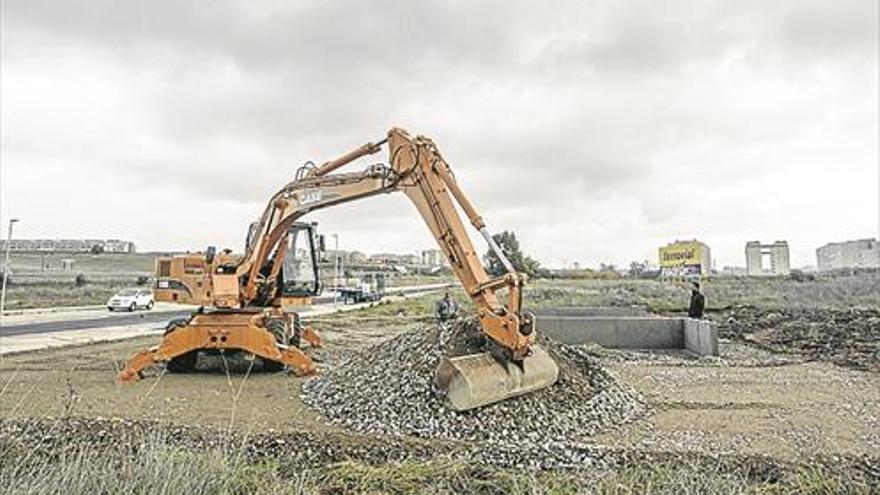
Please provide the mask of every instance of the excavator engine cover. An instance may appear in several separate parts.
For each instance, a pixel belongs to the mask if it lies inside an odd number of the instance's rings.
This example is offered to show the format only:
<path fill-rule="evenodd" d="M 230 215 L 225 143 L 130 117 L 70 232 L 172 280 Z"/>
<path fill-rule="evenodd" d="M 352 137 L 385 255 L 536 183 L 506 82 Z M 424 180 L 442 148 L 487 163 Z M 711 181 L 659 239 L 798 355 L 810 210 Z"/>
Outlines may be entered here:
<path fill-rule="evenodd" d="M 558 367 L 548 353 L 538 346 L 532 346 L 530 354 L 520 363 L 510 362 L 504 363 L 494 358 L 489 352 L 442 359 L 435 374 L 434 383 L 439 396 L 446 402 L 447 406 L 456 411 L 463 411 L 479 407 L 541 389 L 553 385 L 558 377 Z"/>

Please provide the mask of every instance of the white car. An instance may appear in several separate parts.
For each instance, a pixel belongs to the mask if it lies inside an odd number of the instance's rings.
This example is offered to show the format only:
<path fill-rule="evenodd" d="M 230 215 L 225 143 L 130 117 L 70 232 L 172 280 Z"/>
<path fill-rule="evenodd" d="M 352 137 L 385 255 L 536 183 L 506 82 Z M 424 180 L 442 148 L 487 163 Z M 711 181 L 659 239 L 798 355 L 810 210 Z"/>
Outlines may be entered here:
<path fill-rule="evenodd" d="M 132 312 L 140 308 L 144 308 L 148 310 L 152 309 L 154 302 L 152 291 L 148 289 L 142 289 L 132 288 L 122 290 L 112 297 L 107 303 L 107 307 L 109 311 L 113 311 L 117 309 L 124 309 Z"/>

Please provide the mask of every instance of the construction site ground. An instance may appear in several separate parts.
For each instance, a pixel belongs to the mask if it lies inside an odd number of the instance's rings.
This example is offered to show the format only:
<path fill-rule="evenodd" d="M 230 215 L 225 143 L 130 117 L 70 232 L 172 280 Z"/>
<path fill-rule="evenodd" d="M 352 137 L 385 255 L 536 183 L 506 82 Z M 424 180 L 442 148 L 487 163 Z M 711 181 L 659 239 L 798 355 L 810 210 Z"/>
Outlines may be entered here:
<path fill-rule="evenodd" d="M 699 358 L 684 352 L 644 352 L 588 348 L 606 370 L 646 398 L 650 411 L 641 419 L 596 435 L 595 445 L 636 456 L 706 456 L 745 459 L 757 457 L 780 463 L 807 464 L 817 459 L 842 459 L 859 464 L 859 475 L 875 482 L 880 479 L 880 376 L 875 369 L 844 365 L 797 349 L 781 350 L 724 330 L 719 357 Z M 363 435 L 334 425 L 305 404 L 300 396 L 305 380 L 282 373 L 247 372 L 247 360 L 213 358 L 212 370 L 182 376 L 155 371 L 135 385 L 119 385 L 113 379 L 123 362 L 137 350 L 156 343 L 157 336 L 0 356 L 0 418 L 5 422 L 55 421 L 66 418 L 97 420 L 120 419 L 208 431 L 241 434 L 317 435 L 340 446 L 376 446 L 392 443 L 402 449 L 401 457 L 423 458 L 428 440 Z M 430 322 L 435 294 L 342 314 L 316 316 L 311 322 L 326 340 L 325 348 L 310 351 L 321 367 L 330 369 L 355 351 Z M 569 305 L 580 297 L 597 298 L 593 288 L 569 286 L 565 295 L 541 293 L 552 290 L 539 285 L 531 294 L 542 304 Z M 619 297 L 621 288 L 609 286 L 599 290 L 602 302 Z M 731 317 L 722 309 L 711 315 L 728 329 Z M 764 336 L 769 331 L 762 325 L 754 334 Z M 871 331 L 876 320 L 867 320 Z M 868 340 L 876 348 L 877 340 Z"/>
<path fill-rule="evenodd" d="M 818 453 L 870 453 L 880 450 L 880 377 L 874 373 L 855 371 L 820 362 L 795 361 L 765 366 L 755 360 L 767 357 L 766 351 L 742 348 L 745 344 L 726 342 L 720 360 L 702 360 L 673 355 L 659 361 L 646 353 L 643 359 L 631 352 L 625 360 L 607 360 L 607 368 L 648 397 L 657 411 L 647 420 L 601 436 L 598 441 L 604 444 L 624 444 L 653 449 L 719 449 L 793 457 Z M 298 398 L 304 378 L 253 372 L 244 384 L 243 363 L 229 358 L 227 365 L 233 368 L 228 377 L 219 359 L 214 370 L 193 375 L 153 374 L 137 385 L 119 385 L 112 379 L 122 362 L 137 350 L 156 343 L 157 336 L 22 354 L 4 358 L 0 367 L 0 379 L 5 387 L 0 413 L 5 417 L 55 417 L 74 415 L 174 421 L 193 426 L 229 427 L 230 421 L 242 429 L 330 428 Z M 327 343 L 326 349 L 313 351 L 323 366 L 331 366 L 350 349 L 406 331 L 419 316 L 405 315 L 372 316 L 368 309 L 361 314 L 329 316 L 315 322 Z M 233 398 L 241 390 L 236 406 L 237 423 L 232 417 Z"/>
<path fill-rule="evenodd" d="M 875 373 L 850 370 L 826 363 L 798 361 L 761 365 L 765 352 L 729 342 L 722 344 L 722 357 L 717 360 L 701 360 L 685 356 L 648 354 L 628 353 L 622 360 L 613 352 L 604 362 L 608 370 L 646 396 L 655 411 L 645 419 L 601 435 L 595 440 L 600 444 L 658 451 L 692 451 L 761 454 L 792 460 L 823 454 L 876 454 L 880 449 L 880 377 Z M 245 379 L 246 363 L 229 358 L 229 376 L 218 358 L 214 370 L 191 375 L 155 373 L 136 385 L 119 385 L 113 380 L 118 367 L 137 350 L 155 344 L 156 336 L 121 341 L 49 350 L 5 357 L 0 363 L 0 383 L 4 385 L 0 414 L 7 418 L 83 416 L 90 417 L 159 420 L 200 427 L 235 428 L 257 432 L 267 429 L 286 430 L 342 431 L 305 406 L 299 396 L 304 379 L 280 373 L 253 372 Z M 316 352 L 322 366 L 330 366 L 354 347 L 386 338 L 411 327 L 414 318 L 405 316 L 373 317 L 366 315 L 338 315 L 320 321 L 327 348 Z"/>

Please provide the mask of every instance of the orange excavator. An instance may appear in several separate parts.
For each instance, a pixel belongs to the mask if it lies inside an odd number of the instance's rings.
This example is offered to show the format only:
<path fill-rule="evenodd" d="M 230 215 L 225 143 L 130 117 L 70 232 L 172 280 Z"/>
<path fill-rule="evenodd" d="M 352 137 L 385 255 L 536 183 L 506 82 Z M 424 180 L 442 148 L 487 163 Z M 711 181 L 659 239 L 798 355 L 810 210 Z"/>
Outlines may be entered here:
<path fill-rule="evenodd" d="M 557 380 L 558 367 L 549 355 L 535 343 L 535 317 L 521 308 L 525 276 L 517 272 L 492 237 L 484 221 L 459 186 L 449 166 L 432 140 L 393 127 L 381 141 L 364 145 L 336 159 L 317 166 L 310 161 L 298 170 L 294 179 L 273 196 L 258 222 L 252 224 L 242 258 L 210 254 L 211 262 L 204 265 L 209 279 L 200 297 L 210 299 L 209 309 L 201 308 L 184 321 L 170 325 L 158 346 L 138 352 L 118 375 L 120 382 L 138 381 L 144 369 L 162 361 L 170 372 L 193 369 L 198 351 L 239 350 L 259 357 L 271 368 L 288 368 L 299 376 L 318 372 L 311 358 L 300 348 L 301 340 L 320 345 L 318 334 L 298 323 L 298 316 L 281 310 L 284 297 L 309 298 L 320 290 L 315 262 L 316 237 L 312 225 L 299 220 L 312 211 L 384 193 L 401 191 L 413 202 L 449 262 L 451 268 L 474 303 L 486 346 L 485 352 L 442 359 L 434 377 L 436 388 L 453 410 L 467 410 L 550 386 Z M 503 276 L 492 278 L 487 274 L 458 214 L 456 203 L 507 269 Z M 374 164 L 361 171 L 342 173 L 339 169 L 360 158 L 377 153 L 387 147 L 389 164 Z M 301 262 L 288 269 L 290 253 L 311 253 L 312 269 L 304 269 Z M 499 300 L 498 292 L 506 290 L 506 301 Z"/>

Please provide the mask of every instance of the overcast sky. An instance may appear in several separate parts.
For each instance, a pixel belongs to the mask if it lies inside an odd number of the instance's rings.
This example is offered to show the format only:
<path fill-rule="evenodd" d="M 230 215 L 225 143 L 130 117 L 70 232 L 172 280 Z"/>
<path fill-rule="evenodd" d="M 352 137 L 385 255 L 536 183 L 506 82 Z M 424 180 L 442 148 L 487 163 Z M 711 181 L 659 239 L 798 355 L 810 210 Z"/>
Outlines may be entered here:
<path fill-rule="evenodd" d="M 434 138 L 492 230 L 514 229 L 527 251 L 548 266 L 657 259 L 656 247 L 674 239 L 696 238 L 709 243 L 716 266 L 743 265 L 746 240 L 788 240 L 794 266 L 815 264 L 815 248 L 827 242 L 878 236 L 878 2 L 874 0 L 473 2 L 330 2 L 76 1 L 2 0 L 1 220 L 20 216 L 16 237 L 108 237 L 134 240 L 140 250 L 196 250 L 210 244 L 241 249 L 247 224 L 261 213 L 266 201 L 305 160 L 324 161 L 383 135 L 393 125 Z M 411 253 L 434 245 L 412 205 L 399 193 L 371 199 L 315 214 L 325 232 L 339 232 L 341 248 Z"/>

